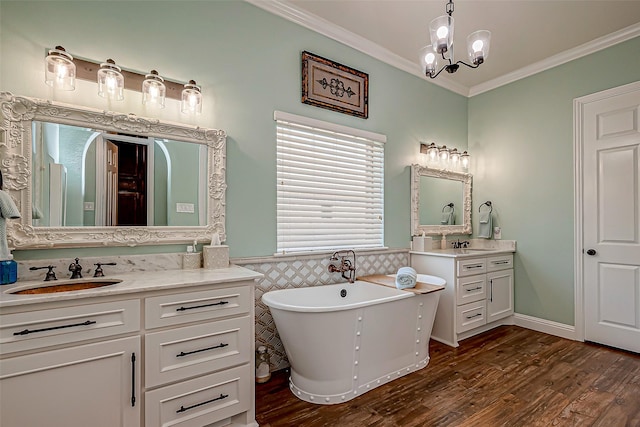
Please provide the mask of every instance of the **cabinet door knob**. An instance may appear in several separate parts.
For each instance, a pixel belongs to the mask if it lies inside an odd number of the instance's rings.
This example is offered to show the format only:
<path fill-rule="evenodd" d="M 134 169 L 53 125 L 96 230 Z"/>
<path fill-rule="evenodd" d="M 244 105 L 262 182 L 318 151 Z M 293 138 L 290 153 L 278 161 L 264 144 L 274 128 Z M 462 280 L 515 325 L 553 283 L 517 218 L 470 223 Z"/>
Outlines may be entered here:
<path fill-rule="evenodd" d="M 594 249 L 589 249 L 585 252 L 589 255 L 592 256 L 596 255 L 597 251 Z"/>

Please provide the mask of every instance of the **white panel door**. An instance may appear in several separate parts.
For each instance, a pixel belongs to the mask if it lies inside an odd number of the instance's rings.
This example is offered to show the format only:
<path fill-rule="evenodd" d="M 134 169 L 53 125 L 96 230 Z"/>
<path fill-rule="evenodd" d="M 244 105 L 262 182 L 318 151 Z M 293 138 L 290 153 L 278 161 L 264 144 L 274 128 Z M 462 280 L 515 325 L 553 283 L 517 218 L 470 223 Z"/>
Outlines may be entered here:
<path fill-rule="evenodd" d="M 640 353 L 640 125 L 640 84 L 630 86 L 628 91 L 589 102 L 584 105 L 582 127 L 583 157 L 583 266 L 585 339 Z"/>

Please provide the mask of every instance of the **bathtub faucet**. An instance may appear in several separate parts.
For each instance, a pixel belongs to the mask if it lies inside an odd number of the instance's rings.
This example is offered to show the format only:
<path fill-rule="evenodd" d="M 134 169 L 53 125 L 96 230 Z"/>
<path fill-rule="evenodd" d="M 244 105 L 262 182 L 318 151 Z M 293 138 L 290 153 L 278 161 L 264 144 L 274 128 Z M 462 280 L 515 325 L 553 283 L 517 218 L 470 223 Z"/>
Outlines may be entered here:
<path fill-rule="evenodd" d="M 340 272 L 343 278 L 349 281 L 349 283 L 353 283 L 356 278 L 356 256 L 354 250 L 344 250 L 342 251 L 337 251 L 331 256 L 330 261 L 338 261 L 341 263 L 337 266 L 332 263 L 329 264 L 328 269 L 330 273 Z"/>

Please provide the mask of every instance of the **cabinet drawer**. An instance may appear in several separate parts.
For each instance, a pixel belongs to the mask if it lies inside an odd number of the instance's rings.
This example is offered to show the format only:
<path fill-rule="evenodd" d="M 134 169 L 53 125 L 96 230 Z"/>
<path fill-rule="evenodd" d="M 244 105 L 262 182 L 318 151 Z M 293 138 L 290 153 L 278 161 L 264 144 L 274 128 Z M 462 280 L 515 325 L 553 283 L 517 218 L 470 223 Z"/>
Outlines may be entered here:
<path fill-rule="evenodd" d="M 457 297 L 456 299 L 457 305 L 463 305 L 472 302 L 486 299 L 486 292 L 487 284 L 486 275 L 477 275 L 475 276 L 464 277 L 457 280 Z"/>
<path fill-rule="evenodd" d="M 505 255 L 493 257 L 489 257 L 487 260 L 487 271 L 495 271 L 513 268 L 513 255 Z"/>
<path fill-rule="evenodd" d="M 140 312 L 138 300 L 126 300 L 122 301 L 74 306 L 53 309 L 4 315 L 0 317 L 0 353 L 5 354 L 92 339 L 133 332 L 137 332 L 140 328 Z"/>
<path fill-rule="evenodd" d="M 145 392 L 145 423 L 146 427 L 178 426 L 183 427 L 201 427 L 246 411 L 250 408 L 250 372 L 249 364 L 217 373 L 208 375 L 151 391 Z"/>
<path fill-rule="evenodd" d="M 145 299 L 145 325 L 147 329 L 176 325 L 190 322 L 203 321 L 234 315 L 248 314 L 253 301 L 250 301 L 250 286 L 238 286 L 236 287 L 211 289 L 205 291 L 159 296 Z"/>
<path fill-rule="evenodd" d="M 146 384 L 148 388 L 187 378 L 204 374 L 250 361 L 251 327 L 249 316 L 223 320 L 147 334 L 145 338 L 145 362 Z"/>
<path fill-rule="evenodd" d="M 473 259 L 464 259 L 458 260 L 457 265 L 457 274 L 459 277 L 472 275 L 486 273 L 486 258 L 475 258 Z"/>
<path fill-rule="evenodd" d="M 456 332 L 459 333 L 467 331 L 486 324 L 486 301 L 482 300 L 457 307 L 457 323 Z"/>

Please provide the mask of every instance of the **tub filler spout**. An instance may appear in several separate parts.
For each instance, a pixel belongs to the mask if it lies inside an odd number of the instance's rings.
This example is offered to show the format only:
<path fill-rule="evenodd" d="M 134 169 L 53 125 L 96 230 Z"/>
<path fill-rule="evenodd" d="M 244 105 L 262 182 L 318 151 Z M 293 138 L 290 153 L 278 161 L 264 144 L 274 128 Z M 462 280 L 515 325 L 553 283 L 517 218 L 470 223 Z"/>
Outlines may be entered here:
<path fill-rule="evenodd" d="M 330 259 L 331 262 L 339 261 L 339 266 L 332 263 L 328 264 L 328 271 L 332 273 L 341 273 L 342 277 L 350 283 L 354 283 L 356 276 L 356 256 L 354 250 L 344 250 L 335 252 Z"/>

